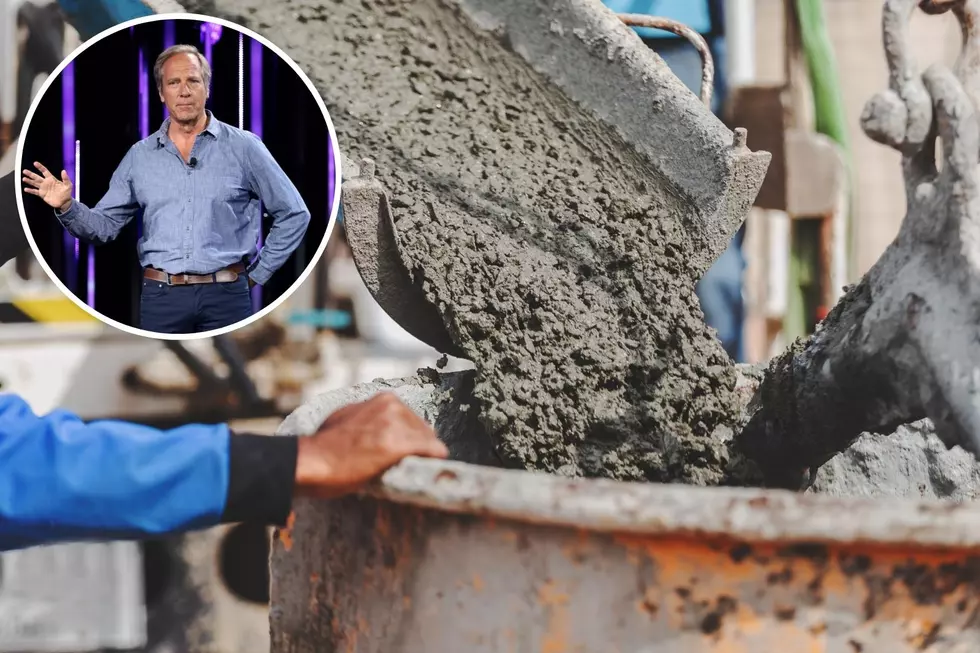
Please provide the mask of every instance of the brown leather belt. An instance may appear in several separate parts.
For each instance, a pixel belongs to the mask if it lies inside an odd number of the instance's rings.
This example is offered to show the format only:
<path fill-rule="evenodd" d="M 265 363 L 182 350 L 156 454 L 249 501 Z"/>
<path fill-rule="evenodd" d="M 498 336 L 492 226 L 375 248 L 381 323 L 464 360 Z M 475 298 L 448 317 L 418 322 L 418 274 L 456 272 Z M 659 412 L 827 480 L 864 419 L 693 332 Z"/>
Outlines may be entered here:
<path fill-rule="evenodd" d="M 210 274 L 170 274 L 154 268 L 144 268 L 144 278 L 173 285 L 184 285 L 214 283 L 228 283 L 235 282 L 245 271 L 245 265 L 237 263 Z"/>

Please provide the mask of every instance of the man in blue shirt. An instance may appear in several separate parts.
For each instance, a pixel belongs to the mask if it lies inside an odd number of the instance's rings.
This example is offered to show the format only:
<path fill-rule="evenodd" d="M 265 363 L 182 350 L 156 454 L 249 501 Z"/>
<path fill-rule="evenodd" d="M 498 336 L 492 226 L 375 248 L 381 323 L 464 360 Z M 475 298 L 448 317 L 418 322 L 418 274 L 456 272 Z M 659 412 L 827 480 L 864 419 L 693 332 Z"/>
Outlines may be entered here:
<path fill-rule="evenodd" d="M 302 242 L 311 216 L 299 193 L 257 136 L 219 121 L 206 108 L 212 69 L 194 45 L 176 45 L 162 52 L 153 68 L 159 94 L 171 115 L 156 133 L 132 146 L 114 172 L 107 192 L 93 209 L 71 199 L 72 184 L 64 170 L 59 180 L 40 163 L 34 164 L 40 174 L 24 170 L 25 191 L 39 197 L 55 210 L 59 220 L 74 237 L 99 244 L 113 240 L 142 207 L 144 213 L 139 255 L 144 271 L 139 327 L 150 331 L 173 334 L 209 331 L 237 323 L 251 315 L 250 285 L 266 283 Z M 257 249 L 262 206 L 275 220 L 260 255 Z"/>
<path fill-rule="evenodd" d="M 61 542 L 116 539 L 140 539 L 234 522 L 285 526 L 295 496 L 333 498 L 352 493 L 407 456 L 445 458 L 449 453 L 432 428 L 389 392 L 333 412 L 315 434 L 309 437 L 263 436 L 232 432 L 226 424 L 191 424 L 167 431 L 115 420 L 85 422 L 63 409 L 39 416 L 18 396 L 0 392 L 0 551 Z M 13 172 L 0 179 L 0 267 L 29 248 L 16 208 Z"/>

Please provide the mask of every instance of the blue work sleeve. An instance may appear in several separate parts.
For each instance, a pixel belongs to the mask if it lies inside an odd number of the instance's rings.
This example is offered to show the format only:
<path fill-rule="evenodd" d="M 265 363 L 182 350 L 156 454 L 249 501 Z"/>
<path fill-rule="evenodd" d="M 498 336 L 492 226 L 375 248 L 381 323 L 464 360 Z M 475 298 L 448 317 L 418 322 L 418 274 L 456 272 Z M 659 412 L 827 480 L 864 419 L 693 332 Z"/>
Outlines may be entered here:
<path fill-rule="evenodd" d="M 58 410 L 43 416 L 36 415 L 20 397 L 0 392 L 0 551 L 65 541 L 133 539 L 211 526 L 220 523 L 226 505 L 230 471 L 230 433 L 227 425 L 190 425 L 166 431 L 119 421 L 84 422 L 66 411 Z"/>

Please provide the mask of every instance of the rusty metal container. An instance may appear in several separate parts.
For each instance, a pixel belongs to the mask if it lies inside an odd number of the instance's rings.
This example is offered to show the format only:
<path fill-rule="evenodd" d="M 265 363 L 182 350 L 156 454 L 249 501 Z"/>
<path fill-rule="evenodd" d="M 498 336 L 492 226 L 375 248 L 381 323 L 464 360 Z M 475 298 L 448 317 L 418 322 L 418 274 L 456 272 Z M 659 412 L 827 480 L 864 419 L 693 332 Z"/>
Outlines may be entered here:
<path fill-rule="evenodd" d="M 879 499 L 845 499 L 765 490 L 657 485 L 574 479 L 492 468 L 465 462 L 410 459 L 388 472 L 368 495 L 330 502 L 298 501 L 290 528 L 275 533 L 272 552 L 271 631 L 273 653 L 504 653 L 758 653 L 771 651 L 837 653 L 980 652 L 980 507 L 971 504 Z M 440 419 L 457 407 L 440 399 L 450 385 L 443 376 L 442 386 L 417 381 L 380 382 L 326 395 L 298 410 L 283 423 L 280 433 L 308 433 L 336 407 L 388 388 L 437 425 L 444 438 L 465 425 Z"/>

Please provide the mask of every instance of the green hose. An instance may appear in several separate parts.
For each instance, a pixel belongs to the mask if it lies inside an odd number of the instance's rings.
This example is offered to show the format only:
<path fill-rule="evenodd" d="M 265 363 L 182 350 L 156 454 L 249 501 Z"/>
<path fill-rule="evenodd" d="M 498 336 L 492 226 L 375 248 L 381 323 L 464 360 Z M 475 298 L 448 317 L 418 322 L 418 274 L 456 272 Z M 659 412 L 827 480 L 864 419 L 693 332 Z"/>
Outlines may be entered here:
<path fill-rule="evenodd" d="M 802 51 L 807 68 L 814 106 L 815 130 L 836 142 L 841 148 L 847 168 L 847 178 L 851 178 L 851 154 L 847 132 L 847 124 L 834 51 L 829 37 L 823 0 L 795 0 Z M 793 224 L 793 232 L 787 313 L 784 323 L 784 333 L 789 341 L 809 334 L 814 323 L 812 282 L 819 279 L 818 263 L 813 254 L 818 248 L 819 242 L 810 242 L 819 236 L 819 230 L 807 229 L 802 233 L 796 233 L 798 225 Z M 853 210 L 849 212 L 846 236 L 846 250 L 850 261 L 853 244 Z M 854 207 L 854 184 L 849 184 L 849 206 Z"/>
<path fill-rule="evenodd" d="M 847 122 L 837 70 L 836 58 L 827 27 L 823 0 L 795 0 L 803 53 L 809 74 L 815 110 L 815 130 L 837 142 L 845 152 L 845 158 L 850 159 L 849 143 L 847 135 Z"/>

